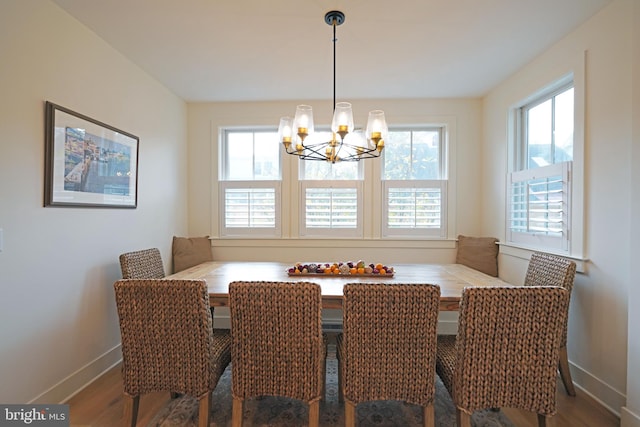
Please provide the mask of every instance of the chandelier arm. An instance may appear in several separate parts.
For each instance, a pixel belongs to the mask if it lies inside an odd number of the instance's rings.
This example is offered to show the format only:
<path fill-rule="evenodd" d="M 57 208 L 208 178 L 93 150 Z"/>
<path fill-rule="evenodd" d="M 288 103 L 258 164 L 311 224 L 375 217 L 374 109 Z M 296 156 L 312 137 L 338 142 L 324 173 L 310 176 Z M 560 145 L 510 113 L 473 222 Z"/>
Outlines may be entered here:
<path fill-rule="evenodd" d="M 316 143 L 318 144 L 307 145 L 303 145 L 304 148 L 302 154 L 298 156 L 306 158 L 315 158 L 317 155 L 319 159 L 326 160 L 327 158 L 324 152 L 322 152 L 317 148 L 323 148 L 327 145 L 323 143 Z M 292 154 L 297 154 L 296 152 Z"/>
<path fill-rule="evenodd" d="M 346 143 L 342 143 L 344 144 L 342 145 L 352 149 L 357 152 L 359 152 L 362 154 L 374 153 L 378 153 L 379 150 L 376 148 L 359 146 Z M 379 156 L 374 156 L 377 157 Z"/>

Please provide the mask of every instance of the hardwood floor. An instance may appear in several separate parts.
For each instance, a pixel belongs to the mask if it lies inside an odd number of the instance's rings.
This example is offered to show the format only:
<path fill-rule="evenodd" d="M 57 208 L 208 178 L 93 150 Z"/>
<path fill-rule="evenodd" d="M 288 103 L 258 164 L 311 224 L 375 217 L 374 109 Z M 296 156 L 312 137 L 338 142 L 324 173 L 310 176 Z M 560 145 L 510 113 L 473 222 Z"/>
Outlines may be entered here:
<path fill-rule="evenodd" d="M 572 397 L 567 395 L 561 380 L 558 376 L 557 387 L 557 414 L 551 418 L 551 423 L 547 424 L 553 427 L 576 427 L 580 426 L 593 427 L 620 427 L 620 419 L 592 398 L 576 387 L 576 397 Z M 503 411 L 514 424 L 519 427 L 537 427 L 537 416 L 531 412 L 508 408 L 504 408 Z"/>
<path fill-rule="evenodd" d="M 67 402 L 70 406 L 70 427 L 111 427 L 123 425 L 121 420 L 123 409 L 122 384 L 120 364 L 106 373 Z M 552 419 L 551 426 L 564 427 L 581 427 L 585 426 L 602 427 L 616 427 L 620 426 L 620 419 L 578 389 L 576 398 L 567 396 L 559 379 L 557 396 L 558 400 L 558 412 Z M 141 399 L 138 420 L 138 426 L 145 426 L 169 399 L 169 392 L 144 395 Z M 537 427 L 537 421 L 535 414 L 513 409 L 505 408 L 504 412 L 517 427 Z"/>

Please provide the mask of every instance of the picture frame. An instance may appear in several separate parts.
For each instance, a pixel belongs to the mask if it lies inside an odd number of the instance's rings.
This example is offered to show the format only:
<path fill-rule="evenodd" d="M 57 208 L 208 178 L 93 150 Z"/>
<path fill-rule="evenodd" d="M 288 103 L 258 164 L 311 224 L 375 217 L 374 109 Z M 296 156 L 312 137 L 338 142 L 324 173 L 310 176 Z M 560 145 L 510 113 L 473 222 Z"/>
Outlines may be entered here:
<path fill-rule="evenodd" d="M 137 208 L 137 198 L 139 137 L 46 100 L 45 107 L 45 181 L 44 207 L 86 207 Z"/>

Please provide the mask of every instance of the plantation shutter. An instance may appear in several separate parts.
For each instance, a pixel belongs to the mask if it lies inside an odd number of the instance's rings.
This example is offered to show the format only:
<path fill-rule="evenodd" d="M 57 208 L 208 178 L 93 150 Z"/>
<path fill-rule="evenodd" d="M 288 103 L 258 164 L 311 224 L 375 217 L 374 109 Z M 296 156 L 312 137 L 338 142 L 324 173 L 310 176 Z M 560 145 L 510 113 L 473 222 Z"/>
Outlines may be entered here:
<path fill-rule="evenodd" d="M 568 250 L 569 234 L 568 224 L 570 216 L 571 162 L 564 162 L 538 168 L 509 173 L 508 230 L 512 241 L 520 243 L 537 245 L 544 243 L 557 249 Z"/>
<path fill-rule="evenodd" d="M 386 180 L 383 185 L 385 210 L 384 215 L 383 235 L 388 236 L 417 235 L 428 236 L 445 236 L 445 226 L 446 220 L 443 214 L 443 207 L 446 203 L 446 180 L 404 180 L 396 181 Z"/>
<path fill-rule="evenodd" d="M 224 215 L 221 225 L 221 235 L 225 236 L 244 235 L 273 235 L 280 232 L 280 221 L 277 208 L 280 203 L 280 183 L 269 181 L 252 182 L 249 186 L 247 182 L 232 181 L 220 182 L 221 193 L 220 198 Z"/>
<path fill-rule="evenodd" d="M 360 211 L 362 203 L 362 181 L 352 180 L 333 181 L 329 184 L 325 181 L 302 181 L 301 186 L 303 200 L 301 200 L 301 234 L 306 236 L 335 238 L 346 237 L 357 237 L 362 235 L 362 212 Z"/>

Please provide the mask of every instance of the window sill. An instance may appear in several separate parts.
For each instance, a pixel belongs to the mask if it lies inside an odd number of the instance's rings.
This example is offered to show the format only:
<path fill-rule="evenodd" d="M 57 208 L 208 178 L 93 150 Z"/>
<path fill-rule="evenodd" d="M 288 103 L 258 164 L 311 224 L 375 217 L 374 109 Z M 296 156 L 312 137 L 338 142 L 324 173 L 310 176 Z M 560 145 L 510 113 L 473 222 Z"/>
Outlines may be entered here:
<path fill-rule="evenodd" d="M 456 239 L 361 239 L 347 238 L 343 239 L 311 238 L 281 238 L 277 239 L 271 238 L 253 238 L 244 237 L 240 238 L 210 238 L 213 247 L 276 247 L 299 248 L 313 248 L 332 247 L 339 246 L 343 248 L 381 248 L 396 249 L 409 248 L 446 249 L 452 249 L 456 248 Z"/>
<path fill-rule="evenodd" d="M 587 258 L 577 257 L 559 253 L 555 253 L 552 251 L 536 248 L 527 247 L 522 245 L 517 245 L 512 243 L 498 242 L 500 249 L 500 253 L 506 255 L 528 260 L 533 252 L 541 252 L 561 256 L 565 258 L 570 259 L 576 262 L 576 271 L 579 273 L 585 273 L 587 264 L 590 260 Z"/>

